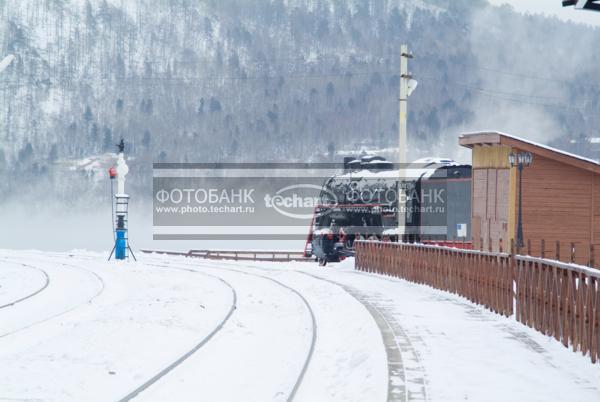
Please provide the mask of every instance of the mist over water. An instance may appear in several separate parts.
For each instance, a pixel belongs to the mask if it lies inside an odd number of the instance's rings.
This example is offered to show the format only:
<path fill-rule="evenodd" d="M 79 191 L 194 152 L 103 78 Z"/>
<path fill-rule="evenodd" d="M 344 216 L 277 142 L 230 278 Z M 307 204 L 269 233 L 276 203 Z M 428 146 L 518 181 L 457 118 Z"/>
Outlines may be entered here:
<path fill-rule="evenodd" d="M 9 249 L 32 249 L 44 251 L 70 251 L 78 249 L 92 251 L 106 252 L 107 258 L 114 244 L 112 229 L 110 202 L 102 199 L 92 211 L 88 206 L 72 207 L 67 210 L 62 210 L 54 205 L 47 205 L 31 209 L 20 203 L 11 203 L 0 210 L 0 221 L 2 225 L 0 232 L 0 248 Z M 283 240 L 279 241 L 257 240 L 163 240 L 152 240 L 153 230 L 152 206 L 149 202 L 132 199 L 130 204 L 129 223 L 129 235 L 131 247 L 136 251 L 142 249 L 180 251 L 196 249 L 269 250 L 280 250 L 301 251 L 306 243 L 302 240 Z"/>

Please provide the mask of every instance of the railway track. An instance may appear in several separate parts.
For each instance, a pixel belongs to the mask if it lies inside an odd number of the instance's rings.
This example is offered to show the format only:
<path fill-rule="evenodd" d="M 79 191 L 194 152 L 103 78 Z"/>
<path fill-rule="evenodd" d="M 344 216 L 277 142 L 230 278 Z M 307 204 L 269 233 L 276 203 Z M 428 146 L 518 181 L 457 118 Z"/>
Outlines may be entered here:
<path fill-rule="evenodd" d="M 240 266 L 236 264 L 226 264 L 222 263 L 216 264 L 212 264 L 207 261 L 203 261 L 201 265 L 184 263 L 184 266 L 198 268 L 207 267 L 211 269 L 217 269 L 255 277 L 257 277 L 275 284 L 280 287 L 285 289 L 299 298 L 305 307 L 310 317 L 311 325 L 311 337 L 309 349 L 300 371 L 293 386 L 286 399 L 289 402 L 293 401 L 302 383 L 314 354 L 317 336 L 317 322 L 312 308 L 306 298 L 299 292 L 295 289 L 275 279 L 268 276 L 231 268 L 226 268 L 222 265 Z M 187 268 L 177 268 L 187 270 L 194 272 L 203 273 L 197 269 Z M 157 266 L 171 268 L 176 268 L 168 265 L 147 264 L 153 266 Z M 123 399 L 120 401 L 127 401 L 131 399 Z M 176 368 L 172 366 L 171 370 Z"/>
<path fill-rule="evenodd" d="M 85 271 L 94 276 L 100 285 L 96 293 L 86 300 L 72 307 L 53 315 L 47 317 L 41 320 L 36 321 L 27 325 L 11 331 L 1 334 L 0 335 L 0 339 L 15 334 L 56 318 L 60 317 L 81 307 L 88 304 L 93 302 L 104 290 L 106 286 L 104 281 L 97 273 L 83 268 L 76 265 L 64 263 L 59 263 L 64 266 L 67 266 Z"/>
<path fill-rule="evenodd" d="M 227 281 L 217 276 L 201 272 L 191 269 L 179 267 L 174 267 L 169 265 L 147 264 L 149 265 L 164 268 L 186 271 L 196 273 L 210 277 L 217 280 L 223 284 L 231 291 L 232 301 L 230 308 L 219 324 L 206 336 L 202 340 L 189 350 L 156 374 L 123 397 L 118 401 L 123 402 L 129 401 L 135 398 L 141 393 L 153 385 L 180 365 L 206 344 L 222 329 L 237 308 L 237 294 L 235 288 Z"/>
<path fill-rule="evenodd" d="M 375 300 L 367 295 L 363 294 L 352 288 L 341 283 L 302 271 L 295 270 L 295 272 L 306 275 L 314 279 L 326 282 L 341 288 L 365 307 L 376 323 L 382 336 L 388 361 L 388 402 L 428 401 L 428 396 L 426 379 L 420 358 L 409 337 L 392 315 L 389 306 L 382 305 L 381 300 Z M 267 271 L 276 271 L 276 270 L 249 265 L 244 265 L 242 267 Z M 225 265 L 241 267 L 237 264 L 222 262 L 217 268 L 232 270 L 221 266 Z M 249 273 L 245 271 L 238 271 L 244 273 Z"/>
<path fill-rule="evenodd" d="M 376 323 L 382 336 L 388 360 L 388 402 L 409 401 L 428 401 L 428 395 L 426 377 L 420 358 L 408 335 L 393 316 L 391 306 L 385 301 L 360 292 L 344 284 L 299 270 L 294 271 L 339 287 L 349 294 L 365 307 Z M 148 264 L 164 268 L 181 269 L 201 273 L 198 268 L 207 267 L 262 278 L 283 287 L 292 292 L 302 300 L 311 317 L 313 332 L 310 348 L 300 373 L 287 399 L 289 401 L 293 400 L 308 369 L 315 348 L 317 332 L 316 318 L 308 301 L 296 290 L 269 276 L 238 269 L 240 267 L 266 271 L 277 272 L 277 270 L 251 265 L 241 265 L 237 263 L 205 261 L 204 259 L 200 265 L 191 261 L 178 261 L 179 266 Z M 128 399 L 121 399 L 124 401 L 132 399 L 134 396 Z M 176 367 L 170 367 L 168 371 L 172 370 Z M 161 378 L 156 378 L 154 383 Z M 184 264 L 187 268 L 181 268 Z M 161 377 L 167 374 L 166 371 Z M 153 384 L 148 384 L 147 388 Z"/>
<path fill-rule="evenodd" d="M 424 368 L 419 356 L 409 337 L 392 314 L 392 310 L 389 305 L 383 305 L 382 300 L 373 298 L 353 288 L 332 280 L 328 279 L 302 271 L 297 272 L 340 287 L 363 305 L 372 316 L 380 330 L 386 351 L 388 363 L 388 383 L 387 402 L 428 401 L 427 383 Z"/>
<path fill-rule="evenodd" d="M 277 284 L 282 287 L 289 290 L 300 298 L 305 306 L 311 318 L 311 326 L 312 330 L 310 347 L 300 373 L 299 374 L 293 388 L 289 394 L 287 400 L 288 402 L 293 401 L 307 371 L 315 349 L 317 334 L 317 325 L 315 316 L 311 306 L 304 296 L 294 288 L 288 286 L 277 280 L 264 275 L 257 274 L 229 268 L 219 268 L 226 270 L 262 278 Z"/>
<path fill-rule="evenodd" d="M 37 295 L 43 291 L 49 286 L 50 280 L 48 273 L 44 270 L 38 267 L 33 266 L 28 264 L 20 263 L 19 261 L 18 265 L 19 264 L 25 267 L 30 268 L 42 273 L 44 277 L 44 284 L 33 292 L 17 299 L 12 301 L 12 302 L 0 305 L 0 309 L 10 307 L 27 300 L 32 298 Z M 2 258 L 6 261 L 10 261 L 8 258 Z"/>

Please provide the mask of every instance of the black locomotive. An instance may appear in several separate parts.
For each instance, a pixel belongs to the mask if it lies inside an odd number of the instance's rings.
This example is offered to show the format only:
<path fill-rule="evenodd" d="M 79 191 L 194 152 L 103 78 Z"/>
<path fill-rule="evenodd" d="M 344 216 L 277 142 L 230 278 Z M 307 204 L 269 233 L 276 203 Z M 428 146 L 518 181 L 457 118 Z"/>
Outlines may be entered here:
<path fill-rule="evenodd" d="M 467 242 L 470 238 L 471 181 L 471 165 L 459 165 L 450 159 L 426 158 L 418 160 L 403 169 L 403 180 L 399 180 L 400 174 L 398 167 L 378 156 L 363 156 L 362 158 L 344 161 L 345 171 L 328 179 L 324 184 L 320 196 L 320 203 L 315 210 L 312 226 L 307 242 L 305 254 L 314 257 L 321 265 L 339 261 L 354 254 L 354 241 L 359 240 L 403 241 L 416 242 L 445 242 L 459 240 Z M 405 228 L 398 232 L 398 213 Z M 400 182 L 401 192 L 397 191 Z"/>

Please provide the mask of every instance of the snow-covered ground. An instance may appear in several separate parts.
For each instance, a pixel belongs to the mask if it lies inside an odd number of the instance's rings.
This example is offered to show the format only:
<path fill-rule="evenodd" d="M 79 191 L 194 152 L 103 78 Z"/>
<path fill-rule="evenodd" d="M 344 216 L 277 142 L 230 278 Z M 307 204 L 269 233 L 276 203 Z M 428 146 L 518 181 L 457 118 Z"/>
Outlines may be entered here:
<path fill-rule="evenodd" d="M 99 401 L 123 400 L 172 401 L 388 401 L 428 400 L 433 401 L 600 401 L 600 367 L 556 342 L 512 320 L 488 312 L 456 296 L 399 280 L 353 271 L 352 260 L 322 269 L 311 263 L 265 263 L 204 260 L 141 254 L 137 263 L 105 262 L 106 255 L 82 252 L 69 254 L 26 251 L 0 251 L 0 400 Z"/>

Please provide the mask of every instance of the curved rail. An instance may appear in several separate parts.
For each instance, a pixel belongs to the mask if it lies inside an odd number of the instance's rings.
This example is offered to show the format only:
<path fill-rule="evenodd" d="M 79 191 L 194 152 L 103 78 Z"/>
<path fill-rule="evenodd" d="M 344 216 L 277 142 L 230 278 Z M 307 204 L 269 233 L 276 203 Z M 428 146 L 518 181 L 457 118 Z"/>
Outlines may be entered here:
<path fill-rule="evenodd" d="M 154 384 L 186 360 L 198 350 L 202 347 L 220 331 L 231 316 L 237 307 L 237 294 L 233 286 L 223 279 L 217 276 L 208 274 L 199 270 L 168 265 L 150 264 L 146 264 L 151 266 L 181 270 L 205 275 L 211 277 L 220 281 L 231 289 L 233 297 L 233 303 L 229 311 L 224 319 L 214 330 L 199 343 L 168 366 L 121 399 L 120 402 L 130 401 Z M 240 266 L 237 264 L 229 264 L 225 263 L 213 264 L 207 261 L 203 261 L 201 267 L 217 268 L 262 278 L 270 281 L 290 291 L 300 298 L 310 315 L 312 328 L 311 341 L 308 353 L 295 383 L 287 399 L 288 402 L 294 399 L 307 371 L 316 346 L 317 326 L 315 315 L 309 303 L 303 295 L 295 289 L 273 278 L 267 276 L 235 269 L 222 267 L 223 265 Z M 198 264 L 183 264 L 189 267 L 198 267 Z M 256 268 L 258 267 L 247 266 L 250 268 Z"/>
<path fill-rule="evenodd" d="M 309 303 L 303 295 L 295 289 L 273 278 L 267 276 L 235 269 L 218 267 L 218 268 L 262 278 L 273 282 L 290 291 L 299 297 L 305 306 L 311 318 L 312 329 L 311 342 L 307 356 L 304 362 L 300 373 L 287 399 L 288 402 L 292 402 L 304 378 L 315 350 L 317 334 L 317 325 L 314 313 Z"/>
<path fill-rule="evenodd" d="M 6 337 L 40 324 L 51 320 L 61 316 L 70 312 L 82 306 L 90 303 L 100 295 L 104 291 L 105 287 L 105 283 L 103 279 L 96 273 L 72 264 L 60 263 L 64 266 L 69 266 L 77 269 L 81 269 L 93 275 L 100 282 L 100 286 L 97 292 L 90 298 L 68 309 L 35 322 L 29 324 L 25 326 L 9 332 L 0 335 L 0 339 Z"/>
<path fill-rule="evenodd" d="M 424 373 L 424 368 L 419 356 L 410 339 L 403 329 L 398 325 L 393 325 L 380 308 L 352 289 L 347 286 L 335 281 L 317 276 L 303 271 L 295 271 L 301 274 L 332 284 L 339 287 L 364 306 L 374 319 L 381 333 L 385 346 L 388 359 L 388 374 L 390 377 L 388 381 L 388 393 L 387 402 L 394 402 L 399 401 L 398 397 L 407 402 L 413 399 L 423 400 L 428 401 L 427 383 L 424 374 L 422 377 L 422 395 L 412 392 L 408 388 L 409 376 L 403 360 L 402 351 L 406 351 L 407 348 L 398 343 L 397 336 L 402 338 L 404 344 L 410 348 L 419 365 L 422 372 Z M 403 387 L 399 389 L 399 385 L 391 378 L 392 372 L 402 371 Z"/>
<path fill-rule="evenodd" d="M 0 309 L 13 306 L 17 304 L 33 297 L 45 290 L 49 285 L 50 279 L 46 271 L 40 268 L 30 265 L 22 263 L 17 263 L 23 266 L 34 269 L 40 272 L 44 275 L 45 279 L 44 285 L 32 293 L 11 302 L 3 305 L 0 305 Z M 11 261 L 6 258 L 2 258 L 6 261 Z"/>
<path fill-rule="evenodd" d="M 236 269 L 223 267 L 223 265 L 236 266 L 240 266 L 237 264 L 233 264 L 221 263 L 217 264 L 206 261 L 203 261 L 201 265 L 195 264 L 183 264 L 190 267 L 207 267 L 217 269 L 221 269 L 232 272 L 235 272 L 264 279 L 272 282 L 282 287 L 295 294 L 302 302 L 310 315 L 312 331 L 310 347 L 300 372 L 294 385 L 288 396 L 287 401 L 290 402 L 294 399 L 301 385 L 312 359 L 316 345 L 317 333 L 317 324 L 315 315 L 310 304 L 304 296 L 295 289 L 271 277 L 259 274 Z M 199 270 L 193 270 L 192 271 L 201 273 Z M 250 268 L 256 268 L 258 267 L 247 266 Z"/>
<path fill-rule="evenodd" d="M 232 303 L 230 308 L 224 318 L 212 331 L 190 350 L 181 356 L 151 378 L 139 386 L 124 397 L 120 399 L 120 402 L 129 401 L 136 397 L 142 392 L 154 384 L 170 372 L 181 364 L 213 338 L 223 327 L 230 318 L 237 307 L 237 293 L 231 284 L 219 277 L 194 270 L 166 265 L 148 264 L 148 265 L 192 272 L 202 274 L 218 280 L 231 290 L 232 296 Z"/>

